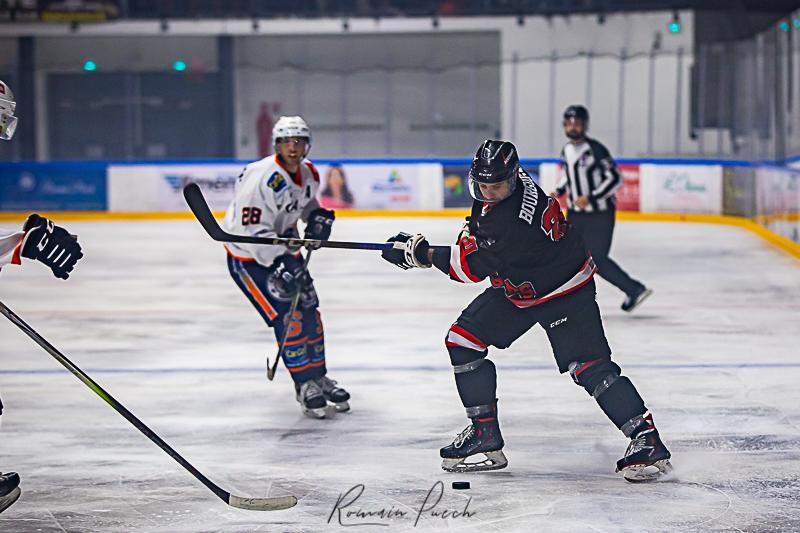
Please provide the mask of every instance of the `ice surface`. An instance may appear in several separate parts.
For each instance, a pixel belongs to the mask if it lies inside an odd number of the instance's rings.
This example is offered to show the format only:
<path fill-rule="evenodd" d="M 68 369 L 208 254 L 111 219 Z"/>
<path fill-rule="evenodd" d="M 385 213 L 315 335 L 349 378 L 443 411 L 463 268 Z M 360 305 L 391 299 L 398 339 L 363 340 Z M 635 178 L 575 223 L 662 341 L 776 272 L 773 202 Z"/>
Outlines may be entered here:
<path fill-rule="evenodd" d="M 353 412 L 320 422 L 302 417 L 287 373 L 281 368 L 273 383 L 266 382 L 265 359 L 277 351 L 271 334 L 228 276 L 223 248 L 208 239 L 195 221 L 70 223 L 69 230 L 80 235 L 87 256 L 67 283 L 53 278 L 39 264 L 5 268 L 0 278 L 0 298 L 220 486 L 242 496 L 296 495 L 300 504 L 287 512 L 255 513 L 227 507 L 5 319 L 0 319 L 0 391 L 6 408 L 0 442 L 0 470 L 21 473 L 23 497 L 0 517 L 0 530 L 9 532 L 118 531 L 342 531 L 336 515 L 327 523 L 339 495 L 362 483 L 364 494 L 342 514 L 342 523 L 379 523 L 355 531 L 707 531 L 800 530 L 800 263 L 739 228 L 698 224 L 619 223 L 612 255 L 633 275 L 654 288 L 655 294 L 631 316 L 619 310 L 623 295 L 602 280 L 597 284 L 608 337 L 616 359 L 642 392 L 674 457 L 676 476 L 670 483 L 628 485 L 612 471 L 627 442 L 570 377 L 558 374 L 543 332 L 539 327 L 522 337 L 511 349 L 492 353 L 498 368 L 500 419 L 506 440 L 507 470 L 466 476 L 443 473 L 437 453 L 466 424 L 442 338 L 459 312 L 483 287 L 453 284 L 435 270 L 403 272 L 378 259 L 377 252 L 318 250 L 310 263 L 322 301 L 330 375 L 353 393 Z M 379 241 L 401 229 L 428 234 L 433 243 L 450 243 L 461 224 L 456 219 L 342 219 L 335 222 L 334 239 Z M 435 509 L 471 511 L 470 518 L 422 516 L 414 529 L 416 515 L 428 492 L 439 480 L 445 484 L 441 503 Z M 392 519 L 358 518 L 343 514 L 353 509 L 405 511 Z M 454 479 L 471 481 L 471 491 L 452 491 Z"/>

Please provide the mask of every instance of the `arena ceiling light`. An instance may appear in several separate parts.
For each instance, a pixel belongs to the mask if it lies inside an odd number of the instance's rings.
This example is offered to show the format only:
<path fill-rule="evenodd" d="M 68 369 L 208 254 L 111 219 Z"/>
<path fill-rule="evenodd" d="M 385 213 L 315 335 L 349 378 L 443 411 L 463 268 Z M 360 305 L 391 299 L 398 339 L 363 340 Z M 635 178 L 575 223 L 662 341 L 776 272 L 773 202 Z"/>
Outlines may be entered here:
<path fill-rule="evenodd" d="M 681 29 L 681 23 L 679 15 L 677 11 L 673 11 L 672 19 L 668 26 L 669 32 L 673 34 L 680 33 Z"/>

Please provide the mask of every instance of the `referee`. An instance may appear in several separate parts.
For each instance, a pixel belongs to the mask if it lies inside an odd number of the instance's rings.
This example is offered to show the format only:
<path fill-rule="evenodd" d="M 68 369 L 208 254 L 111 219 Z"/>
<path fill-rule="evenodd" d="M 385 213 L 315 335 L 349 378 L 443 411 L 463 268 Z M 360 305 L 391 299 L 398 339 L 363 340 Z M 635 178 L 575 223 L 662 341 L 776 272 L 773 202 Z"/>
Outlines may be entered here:
<path fill-rule="evenodd" d="M 561 151 L 561 161 L 564 171 L 555 191 L 552 195 L 558 197 L 568 192 L 568 221 L 581 233 L 596 263 L 599 275 L 624 292 L 626 296 L 621 308 L 626 311 L 632 311 L 653 292 L 640 282 L 632 278 L 614 261 L 608 256 L 611 244 L 615 222 L 616 202 L 615 192 L 622 186 L 622 177 L 608 150 L 598 141 L 586 136 L 589 119 L 588 109 L 579 105 L 571 105 L 565 111 L 563 125 L 569 141 Z"/>

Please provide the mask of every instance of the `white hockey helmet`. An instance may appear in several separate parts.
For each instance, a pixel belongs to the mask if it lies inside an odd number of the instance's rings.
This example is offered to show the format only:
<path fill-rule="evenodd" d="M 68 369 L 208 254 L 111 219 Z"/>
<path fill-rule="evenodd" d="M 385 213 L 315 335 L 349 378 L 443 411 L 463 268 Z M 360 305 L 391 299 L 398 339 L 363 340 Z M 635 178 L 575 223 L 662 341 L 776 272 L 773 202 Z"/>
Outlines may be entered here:
<path fill-rule="evenodd" d="M 304 156 L 308 154 L 312 143 L 312 137 L 310 129 L 302 117 L 298 116 L 282 116 L 276 121 L 272 131 L 272 136 L 273 146 L 277 145 L 279 139 L 287 137 L 298 137 L 307 139 L 307 144 Z"/>
<path fill-rule="evenodd" d="M 14 114 L 16 104 L 13 93 L 7 84 L 0 80 L 0 139 L 5 140 L 10 140 L 13 136 L 16 129 L 18 119 Z"/>

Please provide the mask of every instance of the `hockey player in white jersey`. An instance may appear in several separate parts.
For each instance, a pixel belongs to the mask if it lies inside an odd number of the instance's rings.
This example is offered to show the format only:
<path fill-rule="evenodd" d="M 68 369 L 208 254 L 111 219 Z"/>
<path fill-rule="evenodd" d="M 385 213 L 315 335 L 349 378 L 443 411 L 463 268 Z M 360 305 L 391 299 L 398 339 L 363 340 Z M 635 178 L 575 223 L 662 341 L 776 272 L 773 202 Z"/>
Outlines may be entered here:
<path fill-rule="evenodd" d="M 306 414 L 314 418 L 324 418 L 328 401 L 339 411 L 348 411 L 350 394 L 327 377 L 323 327 L 318 309 L 319 304 L 313 282 L 301 253 L 283 246 L 274 246 L 227 243 L 225 247 L 228 253 L 228 268 L 235 282 L 274 332 L 279 343 L 288 327 L 282 358 L 294 382 L 297 400 Z M 298 237 L 297 220 L 306 222 L 304 239 L 327 240 L 330 235 L 335 212 L 320 207 L 316 197 L 320 186 L 318 171 L 306 158 L 311 146 L 311 131 L 300 116 L 282 116 L 276 123 L 272 132 L 275 154 L 246 166 L 236 183 L 235 197 L 226 213 L 224 224 L 230 233 L 270 237 Z M 292 300 L 299 290 L 299 304 L 292 317 L 288 316 Z"/>
<path fill-rule="evenodd" d="M 78 241 L 62 228 L 46 218 L 33 214 L 28 217 L 21 231 L 11 231 L 0 228 L 0 269 L 7 264 L 21 264 L 23 257 L 41 262 L 50 268 L 55 276 L 62 279 L 67 279 L 75 264 L 83 255 Z M 16 104 L 12 90 L 0 79 L 0 139 L 8 141 L 13 137 L 17 123 L 17 118 L 14 114 Z M 21 493 L 19 486 L 21 477 L 15 472 L 0 473 L 0 512 L 4 511 L 18 499 Z M 2 400 L 0 402 L 0 416 L 3 410 Z"/>

